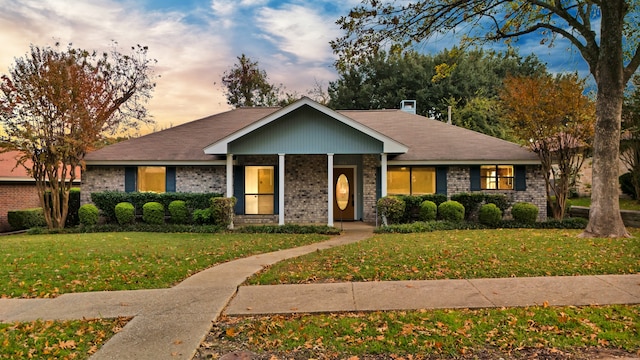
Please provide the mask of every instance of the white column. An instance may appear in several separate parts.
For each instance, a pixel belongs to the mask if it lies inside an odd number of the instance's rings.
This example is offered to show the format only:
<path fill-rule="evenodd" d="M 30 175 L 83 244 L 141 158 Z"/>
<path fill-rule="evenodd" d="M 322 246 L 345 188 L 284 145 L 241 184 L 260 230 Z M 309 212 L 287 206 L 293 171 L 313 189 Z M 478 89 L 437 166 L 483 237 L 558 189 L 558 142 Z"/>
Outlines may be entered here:
<path fill-rule="evenodd" d="M 387 154 L 382 152 L 381 157 L 381 180 L 380 178 L 381 184 L 381 197 L 383 197 L 387 196 Z"/>
<path fill-rule="evenodd" d="M 233 186 L 234 182 L 233 175 L 233 155 L 231 154 L 227 154 L 226 163 L 226 197 L 233 197 L 234 195 L 234 191 Z"/>
<path fill-rule="evenodd" d="M 334 154 L 332 153 L 327 154 L 328 160 L 328 200 L 327 204 L 328 208 L 328 221 L 327 226 L 334 226 L 334 215 L 333 211 L 334 209 L 333 205 L 334 197 L 333 171 L 334 161 Z"/>
<path fill-rule="evenodd" d="M 278 219 L 279 225 L 285 225 L 285 154 L 281 153 L 283 154 L 278 154 L 279 158 L 279 185 L 278 183 L 279 189 L 279 194 L 278 192 L 279 200 L 278 202 L 279 206 L 278 212 L 279 211 Z"/>

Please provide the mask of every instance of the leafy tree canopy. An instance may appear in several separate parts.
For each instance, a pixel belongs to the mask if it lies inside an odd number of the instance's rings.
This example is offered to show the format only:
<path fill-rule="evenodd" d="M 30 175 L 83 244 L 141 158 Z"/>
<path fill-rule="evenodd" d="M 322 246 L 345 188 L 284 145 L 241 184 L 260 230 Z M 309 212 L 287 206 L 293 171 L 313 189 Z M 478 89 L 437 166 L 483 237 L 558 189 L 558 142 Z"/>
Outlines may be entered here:
<path fill-rule="evenodd" d="M 268 80 L 268 76 L 265 70 L 260 69 L 257 61 L 253 61 L 244 54 L 240 55 L 242 56 L 237 57 L 238 61 L 233 67 L 224 73 L 222 79 L 222 83 L 226 88 L 227 103 L 235 107 L 270 106 L 277 106 L 280 102 L 281 86 L 271 84 Z"/>

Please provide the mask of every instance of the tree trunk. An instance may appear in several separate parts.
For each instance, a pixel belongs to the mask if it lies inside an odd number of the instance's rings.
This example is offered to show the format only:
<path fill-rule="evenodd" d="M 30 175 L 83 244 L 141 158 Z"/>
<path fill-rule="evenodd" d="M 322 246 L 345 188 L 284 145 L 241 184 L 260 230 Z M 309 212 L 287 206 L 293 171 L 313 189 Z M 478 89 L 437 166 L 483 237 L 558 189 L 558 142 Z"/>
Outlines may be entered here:
<path fill-rule="evenodd" d="M 623 0 L 610 0 L 602 3 L 602 21 L 600 49 L 595 68 L 590 64 L 598 89 L 596 104 L 596 119 L 593 160 L 593 171 L 591 205 L 588 225 L 581 237 L 630 237 L 625 227 L 619 211 L 619 152 L 622 108 L 624 84 L 623 78 L 622 44 L 622 35 L 625 4 Z"/>

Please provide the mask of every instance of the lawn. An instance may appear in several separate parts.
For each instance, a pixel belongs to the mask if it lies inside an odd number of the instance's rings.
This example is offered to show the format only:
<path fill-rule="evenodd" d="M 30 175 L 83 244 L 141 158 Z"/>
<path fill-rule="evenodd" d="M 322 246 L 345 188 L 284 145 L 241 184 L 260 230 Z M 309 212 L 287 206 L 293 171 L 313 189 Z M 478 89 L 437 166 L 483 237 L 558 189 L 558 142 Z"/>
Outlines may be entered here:
<path fill-rule="evenodd" d="M 329 238 L 321 235 L 246 234 L 126 233 L 105 233 L 7 236 L 0 238 L 0 278 L 4 280 L 0 284 L 0 297 L 22 298 L 53 297 L 65 293 L 110 290 L 123 290 L 168 288 L 195 273 L 219 263 L 256 254 L 304 245 Z"/>
<path fill-rule="evenodd" d="M 620 210 L 629 210 L 640 211 L 640 203 L 639 201 L 627 198 L 622 198 L 619 200 Z M 591 203 L 591 197 L 581 197 L 579 198 L 572 198 L 568 200 L 570 205 L 578 206 L 589 207 Z"/>
<path fill-rule="evenodd" d="M 494 230 L 462 230 L 409 234 L 378 234 L 368 240 L 280 262 L 248 280 L 248 284 L 272 284 L 322 282 L 458 279 L 514 277 L 591 275 L 602 274 L 626 274 L 640 272 L 640 230 L 630 229 L 635 238 L 625 239 L 583 239 L 575 237 L 581 230 L 498 229 Z"/>

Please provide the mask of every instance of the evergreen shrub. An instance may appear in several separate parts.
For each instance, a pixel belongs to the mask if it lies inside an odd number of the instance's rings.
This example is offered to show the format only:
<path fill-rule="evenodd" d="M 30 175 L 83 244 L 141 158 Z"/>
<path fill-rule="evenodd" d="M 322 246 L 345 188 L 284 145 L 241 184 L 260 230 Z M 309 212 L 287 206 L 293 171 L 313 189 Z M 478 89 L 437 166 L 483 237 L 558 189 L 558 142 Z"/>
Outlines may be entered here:
<path fill-rule="evenodd" d="M 435 202 L 427 200 L 426 200 L 421 203 L 420 208 L 420 220 L 423 221 L 431 221 L 436 219 L 437 215 L 437 206 Z"/>
<path fill-rule="evenodd" d="M 388 224 L 395 224 L 400 223 L 405 211 L 405 207 L 406 205 L 404 201 L 398 197 L 392 196 L 385 196 L 387 197 L 380 198 L 377 203 L 377 210 L 381 217 L 386 218 Z"/>
<path fill-rule="evenodd" d="M 189 212 L 186 206 L 186 202 L 181 200 L 174 200 L 169 204 L 168 209 L 171 216 L 171 222 L 175 224 L 184 224 L 188 223 L 189 219 Z"/>
<path fill-rule="evenodd" d="M 211 208 L 208 208 L 204 209 L 195 209 L 192 213 L 192 220 L 194 224 L 201 225 L 208 225 L 213 224 L 213 220 Z"/>
<path fill-rule="evenodd" d="M 511 212 L 513 219 L 518 222 L 527 224 L 531 224 L 536 222 L 538 216 L 539 210 L 537 206 L 531 203 L 524 202 L 520 202 L 513 205 Z"/>
<path fill-rule="evenodd" d="M 88 226 L 92 226 L 97 224 L 99 219 L 99 211 L 97 207 L 93 204 L 83 204 L 78 210 L 78 217 L 80 225 Z"/>
<path fill-rule="evenodd" d="M 494 227 L 502 220 L 502 212 L 494 203 L 488 203 L 490 204 L 485 204 L 481 206 L 479 212 L 478 219 L 480 223 L 487 226 Z"/>
<path fill-rule="evenodd" d="M 465 209 L 463 205 L 455 200 L 450 200 L 443 203 L 438 206 L 438 215 L 441 220 L 449 221 L 454 222 L 459 222 L 464 220 L 465 213 Z"/>
<path fill-rule="evenodd" d="M 132 203 L 126 202 L 120 202 L 115 207 L 115 214 L 118 224 L 123 225 L 130 224 L 134 223 L 135 219 L 135 208 Z"/>
<path fill-rule="evenodd" d="M 28 209 L 16 210 L 8 211 L 7 215 L 8 219 L 7 219 L 11 229 L 15 231 L 33 228 L 34 227 L 42 227 L 46 226 L 46 222 L 44 217 L 43 208 L 32 208 Z"/>
<path fill-rule="evenodd" d="M 211 199 L 211 215 L 213 220 L 213 224 L 219 226 L 227 227 L 233 223 L 234 213 L 234 207 L 236 203 L 236 197 L 217 197 Z"/>
<path fill-rule="evenodd" d="M 160 224 L 164 224 L 164 220 L 165 214 L 164 207 L 161 203 L 157 202 L 149 202 L 143 205 L 143 215 L 142 217 L 144 222 L 150 224 L 154 224 L 158 225 Z"/>

